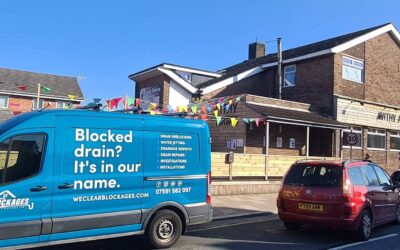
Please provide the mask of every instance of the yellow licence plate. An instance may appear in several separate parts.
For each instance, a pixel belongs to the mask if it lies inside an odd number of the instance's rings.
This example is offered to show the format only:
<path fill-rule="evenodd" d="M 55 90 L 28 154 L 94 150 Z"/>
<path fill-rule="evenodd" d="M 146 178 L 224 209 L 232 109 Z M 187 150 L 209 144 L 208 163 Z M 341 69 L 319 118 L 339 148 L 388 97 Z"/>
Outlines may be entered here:
<path fill-rule="evenodd" d="M 313 211 L 323 212 L 323 205 L 317 204 L 301 203 L 299 203 L 299 209 Z"/>

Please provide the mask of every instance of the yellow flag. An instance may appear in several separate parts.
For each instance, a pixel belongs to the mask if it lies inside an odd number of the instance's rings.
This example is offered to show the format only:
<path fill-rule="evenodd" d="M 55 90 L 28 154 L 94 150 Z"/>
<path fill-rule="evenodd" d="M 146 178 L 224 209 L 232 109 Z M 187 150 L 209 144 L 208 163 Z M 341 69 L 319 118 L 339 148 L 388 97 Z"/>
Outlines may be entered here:
<path fill-rule="evenodd" d="M 221 108 L 221 104 L 219 103 L 216 105 L 218 110 L 222 109 Z"/>
<path fill-rule="evenodd" d="M 184 110 L 185 109 L 181 106 L 179 106 L 178 109 L 179 112 L 183 112 Z"/>
<path fill-rule="evenodd" d="M 76 97 L 77 96 L 73 95 L 68 94 L 68 97 L 73 100 L 76 98 Z"/>
<path fill-rule="evenodd" d="M 233 101 L 231 100 L 229 100 L 229 104 L 232 105 Z"/>
<path fill-rule="evenodd" d="M 218 117 L 218 110 L 215 110 L 214 113 L 215 117 Z"/>
<path fill-rule="evenodd" d="M 236 127 L 237 123 L 238 123 L 238 119 L 236 118 L 231 118 L 231 123 L 232 127 Z"/>
<path fill-rule="evenodd" d="M 155 115 L 157 113 L 153 110 L 151 110 L 150 113 L 150 115 Z"/>
<path fill-rule="evenodd" d="M 185 112 L 188 112 L 188 108 L 189 107 L 185 106 L 183 108 Z"/>

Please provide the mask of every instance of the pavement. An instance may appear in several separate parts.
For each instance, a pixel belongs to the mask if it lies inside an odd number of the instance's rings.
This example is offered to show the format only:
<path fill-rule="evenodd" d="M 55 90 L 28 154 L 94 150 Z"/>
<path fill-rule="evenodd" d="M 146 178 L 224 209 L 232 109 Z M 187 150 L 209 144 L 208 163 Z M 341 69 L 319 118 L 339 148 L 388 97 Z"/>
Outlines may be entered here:
<path fill-rule="evenodd" d="M 212 196 L 212 204 L 214 211 L 213 219 L 215 220 L 239 217 L 251 215 L 267 213 L 277 214 L 276 200 L 279 193 L 273 193 L 271 194 L 265 194 L 243 195 L 216 196 Z"/>

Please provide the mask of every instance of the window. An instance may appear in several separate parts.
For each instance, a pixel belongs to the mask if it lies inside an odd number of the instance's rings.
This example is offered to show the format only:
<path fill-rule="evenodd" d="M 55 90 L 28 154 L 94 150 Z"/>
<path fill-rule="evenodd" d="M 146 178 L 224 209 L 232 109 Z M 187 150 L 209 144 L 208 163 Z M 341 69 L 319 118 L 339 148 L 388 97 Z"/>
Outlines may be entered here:
<path fill-rule="evenodd" d="M 400 132 L 398 131 L 391 131 L 390 136 L 390 149 L 393 150 L 399 150 L 400 152 Z"/>
<path fill-rule="evenodd" d="M 284 82 L 283 87 L 292 87 L 296 85 L 295 81 L 296 65 L 291 65 L 289 66 L 285 66 L 284 69 Z"/>
<path fill-rule="evenodd" d="M 191 74 L 191 73 L 180 71 L 176 71 L 177 74 L 185 80 L 189 82 L 191 82 L 192 75 Z"/>
<path fill-rule="evenodd" d="M 368 142 L 367 144 L 368 148 L 375 149 L 386 149 L 386 137 L 385 130 L 379 129 L 368 129 Z"/>
<path fill-rule="evenodd" d="M 365 183 L 362 174 L 361 175 L 361 170 L 357 167 L 351 167 L 353 168 L 349 168 L 348 171 L 351 182 L 354 185 L 365 185 Z"/>
<path fill-rule="evenodd" d="M 348 57 L 344 56 L 342 60 L 342 77 L 343 79 L 357 82 L 362 83 L 364 82 L 364 63 L 363 61 Z"/>
<path fill-rule="evenodd" d="M 362 173 L 365 175 L 367 180 L 368 180 L 369 186 L 379 186 L 379 183 L 378 178 L 374 170 L 371 165 L 367 165 L 362 167 L 361 168 Z"/>
<path fill-rule="evenodd" d="M 33 99 L 33 103 L 32 110 L 41 109 L 44 107 L 44 100 L 42 99 L 39 100 L 39 107 L 37 107 L 37 99 Z"/>
<path fill-rule="evenodd" d="M 374 168 L 376 172 L 381 186 L 391 185 L 389 184 L 391 184 L 390 179 L 390 178 L 384 170 L 379 167 L 375 166 L 374 167 Z"/>
<path fill-rule="evenodd" d="M 301 164 L 295 166 L 291 168 L 287 176 L 284 181 L 284 184 L 289 185 L 309 187 L 311 186 L 316 187 L 339 187 L 342 183 L 342 178 L 343 174 L 342 172 L 342 168 L 337 166 L 331 166 L 327 165 L 325 166 L 317 165 L 313 165 Z"/>
<path fill-rule="evenodd" d="M 70 102 L 58 101 L 56 103 L 56 108 L 67 108 L 72 106 L 72 104 Z"/>
<path fill-rule="evenodd" d="M 8 104 L 9 100 L 8 96 L 0 96 L 0 108 L 8 108 Z"/>
<path fill-rule="evenodd" d="M 43 151 L 45 139 L 45 135 L 41 134 L 27 134 L 23 135 L 18 135 L 8 139 L 0 143 L 0 184 L 5 184 L 21 180 L 34 175 L 38 173 L 41 165 Z"/>
<path fill-rule="evenodd" d="M 343 130 L 342 134 L 342 138 L 346 138 L 349 133 L 351 133 L 351 132 L 356 134 L 358 138 L 357 144 L 353 145 L 353 147 L 361 148 L 363 144 L 362 143 L 363 138 L 362 127 L 352 127 L 351 130 L 345 129 L 347 130 Z M 347 144 L 347 140 L 344 139 L 343 142 L 343 146 L 345 147 L 349 147 L 351 146 Z"/>

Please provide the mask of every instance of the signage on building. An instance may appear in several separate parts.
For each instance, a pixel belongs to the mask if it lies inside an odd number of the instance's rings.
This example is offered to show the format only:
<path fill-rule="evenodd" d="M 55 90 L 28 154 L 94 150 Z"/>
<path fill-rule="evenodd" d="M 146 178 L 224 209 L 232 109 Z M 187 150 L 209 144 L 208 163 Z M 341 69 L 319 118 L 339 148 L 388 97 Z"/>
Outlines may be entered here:
<path fill-rule="evenodd" d="M 377 116 L 377 120 L 379 120 L 391 122 L 400 122 L 400 115 L 393 114 L 385 112 L 378 112 Z"/>
<path fill-rule="evenodd" d="M 160 104 L 160 100 L 161 88 L 159 87 L 147 87 L 140 89 L 140 99 L 143 100 L 154 103 L 159 104 Z"/>

